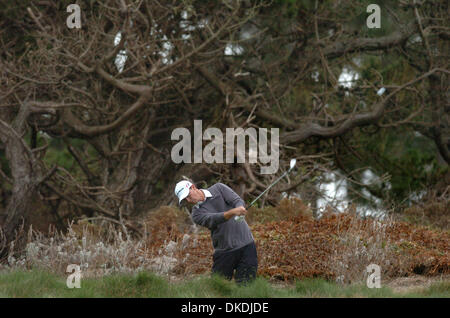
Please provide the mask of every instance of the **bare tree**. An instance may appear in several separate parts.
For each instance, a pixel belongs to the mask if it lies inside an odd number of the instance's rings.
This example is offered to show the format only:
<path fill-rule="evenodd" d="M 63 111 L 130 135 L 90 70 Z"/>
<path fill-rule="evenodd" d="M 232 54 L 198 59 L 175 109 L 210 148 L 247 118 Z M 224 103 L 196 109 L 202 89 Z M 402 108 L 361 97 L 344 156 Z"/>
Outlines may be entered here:
<path fill-rule="evenodd" d="M 119 224 L 127 231 L 139 231 L 129 218 L 155 207 L 172 202 L 173 183 L 183 176 L 191 176 L 194 181 L 206 181 L 218 178 L 233 185 L 245 197 L 257 195 L 275 176 L 260 175 L 256 167 L 248 164 L 198 166 L 174 164 L 170 158 L 171 143 L 169 135 L 177 127 L 192 128 L 193 119 L 202 119 L 205 124 L 223 129 L 227 127 L 281 127 L 281 160 L 296 156 L 307 171 L 318 171 L 333 160 L 340 163 L 336 143 L 322 145 L 319 141 L 336 141 L 360 127 L 384 127 L 411 126 L 434 140 L 443 158 L 449 163 L 448 72 L 448 26 L 444 24 L 448 3 L 441 1 L 413 5 L 391 4 L 386 6 L 391 21 L 396 24 L 392 31 L 378 36 L 361 35 L 349 22 L 363 8 L 351 1 L 341 1 L 339 5 L 313 1 L 312 9 L 297 3 L 294 14 L 284 12 L 286 6 L 260 1 L 197 1 L 79 1 L 82 12 L 82 29 L 68 29 L 62 3 L 31 1 L 23 21 L 2 19 L 0 74 L 0 136 L 11 173 L 2 173 L 6 182 L 12 183 L 4 225 L 9 240 L 36 198 L 63 200 L 79 215 L 98 216 Z M 357 81 L 356 86 L 345 88 L 339 82 L 338 76 L 344 66 L 358 67 L 353 58 L 389 54 L 408 64 L 405 76 L 382 78 L 375 68 L 372 78 Z M 59 140 L 76 165 L 68 169 L 60 165 L 50 165 L 47 157 L 49 144 Z M 312 175 L 305 173 L 289 184 L 280 185 L 266 200 L 275 205 L 282 191 L 293 191 Z M 389 91 L 381 97 L 375 93 L 382 85 Z M 404 21 L 398 18 L 399 11 L 404 9 Z M 281 15 L 274 15 L 274 10 L 281 10 Z"/>

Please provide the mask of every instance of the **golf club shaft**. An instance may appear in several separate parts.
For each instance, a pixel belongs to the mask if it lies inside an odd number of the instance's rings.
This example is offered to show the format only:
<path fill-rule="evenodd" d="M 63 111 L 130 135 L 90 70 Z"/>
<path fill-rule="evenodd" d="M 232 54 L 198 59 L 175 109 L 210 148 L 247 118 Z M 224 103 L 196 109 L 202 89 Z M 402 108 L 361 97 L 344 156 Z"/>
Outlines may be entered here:
<path fill-rule="evenodd" d="M 291 169 L 288 170 L 274 182 L 265 190 L 254 200 L 251 203 L 247 208 L 249 208 L 261 197 L 273 186 L 277 183 L 291 171 Z M 244 219 L 244 216 L 242 215 L 240 216 L 236 216 L 235 219 L 236 221 L 240 221 Z"/>
<path fill-rule="evenodd" d="M 251 203 L 248 207 L 249 208 L 261 197 L 273 186 L 278 182 L 285 176 L 287 175 L 288 171 L 287 171 L 274 182 L 265 190 L 252 202 Z"/>

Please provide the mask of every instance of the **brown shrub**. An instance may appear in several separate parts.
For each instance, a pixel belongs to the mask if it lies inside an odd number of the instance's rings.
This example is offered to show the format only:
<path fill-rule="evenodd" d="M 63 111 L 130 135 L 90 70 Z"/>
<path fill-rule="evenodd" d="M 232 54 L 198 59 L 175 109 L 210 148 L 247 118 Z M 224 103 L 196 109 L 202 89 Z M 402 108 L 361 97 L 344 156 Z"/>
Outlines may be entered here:
<path fill-rule="evenodd" d="M 446 233 L 388 219 L 382 221 L 373 219 L 362 219 L 352 213 L 335 214 L 329 213 L 319 220 L 315 220 L 306 206 L 298 200 L 284 200 L 279 206 L 265 209 L 252 209 L 247 218 L 256 241 L 259 257 L 259 274 L 271 278 L 287 280 L 308 277 L 322 277 L 346 282 L 361 281 L 366 275 L 366 267 L 372 263 L 379 265 L 384 278 L 417 274 L 434 275 L 450 272 L 448 255 L 449 235 Z M 179 257 L 189 256 L 181 271 L 184 275 L 196 273 L 209 272 L 212 265 L 212 247 L 208 231 L 193 234 L 196 240 L 196 244 L 185 249 Z M 270 217 L 271 215 L 276 220 L 263 222 Z"/>
<path fill-rule="evenodd" d="M 283 200 L 278 207 L 263 209 L 251 209 L 247 218 L 256 241 L 259 259 L 259 275 L 274 279 L 289 280 L 308 277 L 321 277 L 347 283 L 364 280 L 367 265 L 374 263 L 381 267 L 382 279 L 416 274 L 435 275 L 450 273 L 450 234 L 444 231 L 397 221 L 390 218 L 379 220 L 369 218 L 363 219 L 352 213 L 328 213 L 318 220 L 313 218 L 310 209 L 299 200 Z M 145 238 L 137 240 L 124 236 L 120 230 L 111 226 L 107 227 L 94 223 L 81 223 L 71 226 L 67 234 L 55 233 L 50 237 L 34 232 L 28 236 L 28 243 L 21 257 L 10 257 L 10 266 L 43 266 L 56 271 L 65 271 L 67 264 L 88 264 L 90 270 L 97 270 L 104 274 L 115 271 L 161 270 L 165 274 L 184 276 L 206 273 L 211 271 L 213 250 L 209 230 L 194 226 L 187 213 L 172 207 L 160 207 L 142 222 L 146 232 Z"/>
<path fill-rule="evenodd" d="M 285 199 L 281 200 L 278 206 L 274 207 L 271 206 L 263 209 L 254 207 L 250 208 L 246 217 L 246 221 L 250 224 L 259 223 L 265 223 L 271 221 L 275 221 L 288 220 L 291 218 L 296 217 L 301 215 L 309 217 L 312 217 L 312 210 L 299 199 L 295 198 L 290 199 Z"/>
<path fill-rule="evenodd" d="M 446 196 L 437 197 L 435 196 L 430 196 L 425 200 L 405 209 L 401 214 L 403 219 L 411 223 L 416 224 L 425 225 L 436 228 L 441 229 L 448 231 L 450 230 L 450 193 Z"/>

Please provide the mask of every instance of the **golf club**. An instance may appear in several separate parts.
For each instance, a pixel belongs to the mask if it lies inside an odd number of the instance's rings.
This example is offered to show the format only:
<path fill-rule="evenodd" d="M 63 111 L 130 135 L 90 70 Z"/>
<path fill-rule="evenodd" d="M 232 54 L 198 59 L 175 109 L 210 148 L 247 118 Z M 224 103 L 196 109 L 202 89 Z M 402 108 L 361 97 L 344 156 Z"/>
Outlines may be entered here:
<path fill-rule="evenodd" d="M 275 181 L 264 190 L 257 198 L 253 200 L 247 208 L 248 209 L 249 208 L 261 197 L 273 186 L 277 183 L 284 177 L 295 167 L 296 163 L 296 158 L 295 160 L 294 158 L 290 160 L 290 168 L 282 175 Z M 240 215 L 242 216 L 235 216 L 235 220 L 238 221 L 242 221 L 244 218 L 244 216 Z"/>

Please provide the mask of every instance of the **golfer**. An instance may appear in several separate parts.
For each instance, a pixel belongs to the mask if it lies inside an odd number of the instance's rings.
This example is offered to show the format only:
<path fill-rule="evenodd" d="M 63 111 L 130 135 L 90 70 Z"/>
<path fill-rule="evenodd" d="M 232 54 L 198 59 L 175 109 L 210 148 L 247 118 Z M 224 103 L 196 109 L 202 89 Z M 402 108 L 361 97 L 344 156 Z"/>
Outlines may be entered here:
<path fill-rule="evenodd" d="M 235 221 L 235 216 L 245 215 L 247 212 L 244 206 L 244 201 L 229 187 L 221 183 L 217 183 L 206 189 L 198 189 L 195 185 L 188 181 L 184 180 L 177 183 L 174 194 L 178 197 L 180 205 L 183 199 L 192 204 L 194 204 L 191 215 L 193 222 L 204 227 L 208 228 L 211 232 L 212 243 L 214 248 L 212 272 L 223 276 L 229 280 L 233 278 L 233 272 L 236 271 L 234 276 L 237 283 L 244 283 L 252 280 L 256 277 L 257 267 L 257 252 L 253 236 L 245 220 L 239 221 Z"/>

